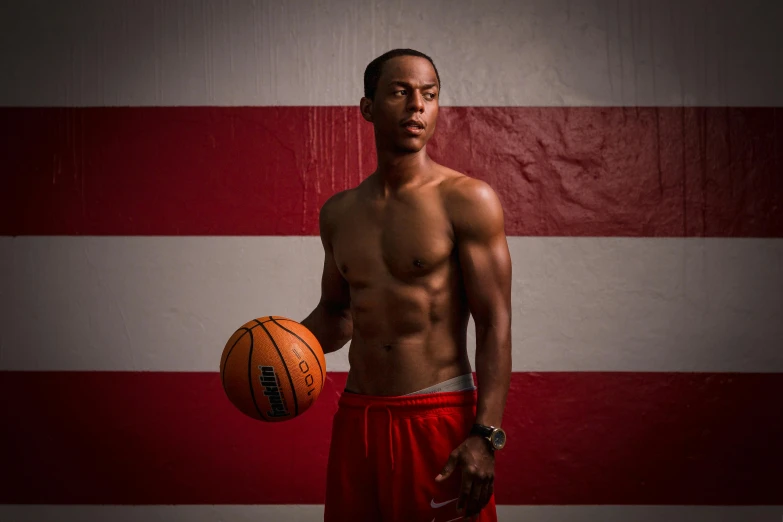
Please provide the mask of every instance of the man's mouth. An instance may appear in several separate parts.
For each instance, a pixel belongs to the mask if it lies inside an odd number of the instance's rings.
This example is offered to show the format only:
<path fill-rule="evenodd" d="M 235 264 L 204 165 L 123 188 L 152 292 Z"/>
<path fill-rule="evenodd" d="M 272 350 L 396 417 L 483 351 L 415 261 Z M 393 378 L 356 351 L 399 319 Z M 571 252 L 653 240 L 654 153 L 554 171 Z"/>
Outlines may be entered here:
<path fill-rule="evenodd" d="M 407 132 L 414 135 L 418 135 L 424 132 L 424 125 L 419 122 L 415 121 L 407 121 L 402 124 L 403 128 L 405 128 Z"/>

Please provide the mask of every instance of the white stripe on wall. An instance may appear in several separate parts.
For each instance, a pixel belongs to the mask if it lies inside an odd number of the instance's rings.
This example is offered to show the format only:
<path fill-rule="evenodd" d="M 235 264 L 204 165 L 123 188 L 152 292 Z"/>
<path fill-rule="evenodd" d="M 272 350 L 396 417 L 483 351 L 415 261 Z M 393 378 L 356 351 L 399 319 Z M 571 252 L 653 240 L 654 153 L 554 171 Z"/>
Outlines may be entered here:
<path fill-rule="evenodd" d="M 783 56 L 780 52 L 779 20 L 783 18 L 783 3 L 760 0 L 721 2 L 698 0 L 641 0 L 630 2 L 551 0 L 449 0 L 378 2 L 361 0 L 217 1 L 211 0 L 130 2 L 83 0 L 31 0 L 0 3 L 0 106 L 300 105 L 356 105 L 362 95 L 362 73 L 369 60 L 394 47 L 413 47 L 431 55 L 440 69 L 443 85 L 442 104 L 464 106 L 679 106 L 783 106 Z"/>
<path fill-rule="evenodd" d="M 222 347 L 235 329 L 255 317 L 274 314 L 301 320 L 318 301 L 323 252 L 318 237 L 32 237 L 0 237 L 0 303 L 0 370 L 100 370 L 217 371 Z M 510 237 L 513 266 L 513 370 L 518 371 L 702 371 L 783 372 L 783 239 L 627 238 L 566 238 Z M 326 358 L 330 371 L 348 370 L 346 348 Z M 469 346 L 472 359 L 475 343 L 471 322 Z"/>
<path fill-rule="evenodd" d="M 227 505 L 127 506 L 62 506 L 57 505 L 37 506 L 0 506 L 0 519 L 6 522 L 117 522 L 268 522 L 321 522 L 323 518 L 323 506 L 318 505 L 240 506 Z M 783 506 L 612 506 L 497 506 L 498 520 L 502 522 L 522 521 L 529 522 L 779 522 L 783 516 Z"/>

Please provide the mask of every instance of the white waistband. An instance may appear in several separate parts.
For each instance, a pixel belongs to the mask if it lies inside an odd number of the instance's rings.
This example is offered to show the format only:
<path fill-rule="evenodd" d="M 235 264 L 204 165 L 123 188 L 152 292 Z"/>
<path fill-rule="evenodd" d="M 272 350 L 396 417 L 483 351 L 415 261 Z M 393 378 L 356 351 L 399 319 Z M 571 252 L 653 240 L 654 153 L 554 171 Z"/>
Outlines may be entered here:
<path fill-rule="evenodd" d="M 472 374 L 466 374 L 449 379 L 438 384 L 405 395 L 412 395 L 441 392 L 449 392 L 473 390 L 476 390 L 473 380 Z"/>

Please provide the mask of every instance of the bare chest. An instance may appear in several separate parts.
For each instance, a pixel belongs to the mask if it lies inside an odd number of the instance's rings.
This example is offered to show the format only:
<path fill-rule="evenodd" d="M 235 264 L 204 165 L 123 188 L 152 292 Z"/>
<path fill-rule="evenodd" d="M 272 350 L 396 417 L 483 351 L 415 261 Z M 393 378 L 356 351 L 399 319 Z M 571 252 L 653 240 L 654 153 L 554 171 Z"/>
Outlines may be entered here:
<path fill-rule="evenodd" d="M 412 281 L 432 273 L 445 264 L 452 257 L 453 241 L 449 222 L 444 210 L 439 206 L 423 201 L 401 203 L 395 202 L 382 205 L 361 205 L 342 219 L 332 243 L 336 263 L 343 276 L 353 286 L 363 286 L 378 282 L 380 278 L 389 277 L 403 281 Z"/>

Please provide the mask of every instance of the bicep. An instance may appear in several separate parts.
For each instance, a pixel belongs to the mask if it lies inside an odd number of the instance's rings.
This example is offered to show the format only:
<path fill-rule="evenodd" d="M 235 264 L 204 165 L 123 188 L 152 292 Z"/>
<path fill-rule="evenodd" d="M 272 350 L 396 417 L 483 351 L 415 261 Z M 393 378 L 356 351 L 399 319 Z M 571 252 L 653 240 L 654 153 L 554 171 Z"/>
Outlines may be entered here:
<path fill-rule="evenodd" d="M 332 252 L 326 245 L 324 251 L 324 260 L 321 284 L 321 303 L 331 310 L 337 311 L 341 311 L 349 307 L 350 303 L 350 296 L 349 287 L 347 282 L 339 271 Z"/>
<path fill-rule="evenodd" d="M 350 304 L 350 296 L 348 284 L 340 272 L 336 263 L 331 245 L 331 237 L 334 226 L 336 196 L 332 196 L 322 207 L 319 217 L 320 236 L 324 254 L 321 282 L 321 293 L 320 304 L 331 312 L 342 313 Z"/>
<path fill-rule="evenodd" d="M 455 231 L 464 286 L 470 310 L 476 321 L 494 323 L 496 318 L 510 314 L 511 259 L 504 227 L 503 209 L 497 196 L 487 185 L 474 183 L 469 189 L 464 191 L 456 209 Z"/>
<path fill-rule="evenodd" d="M 501 233 L 478 239 L 472 238 L 463 239 L 459 245 L 459 257 L 464 287 L 469 308 L 476 321 L 492 323 L 499 314 L 503 315 L 510 312 L 511 259 L 505 235 Z"/>

